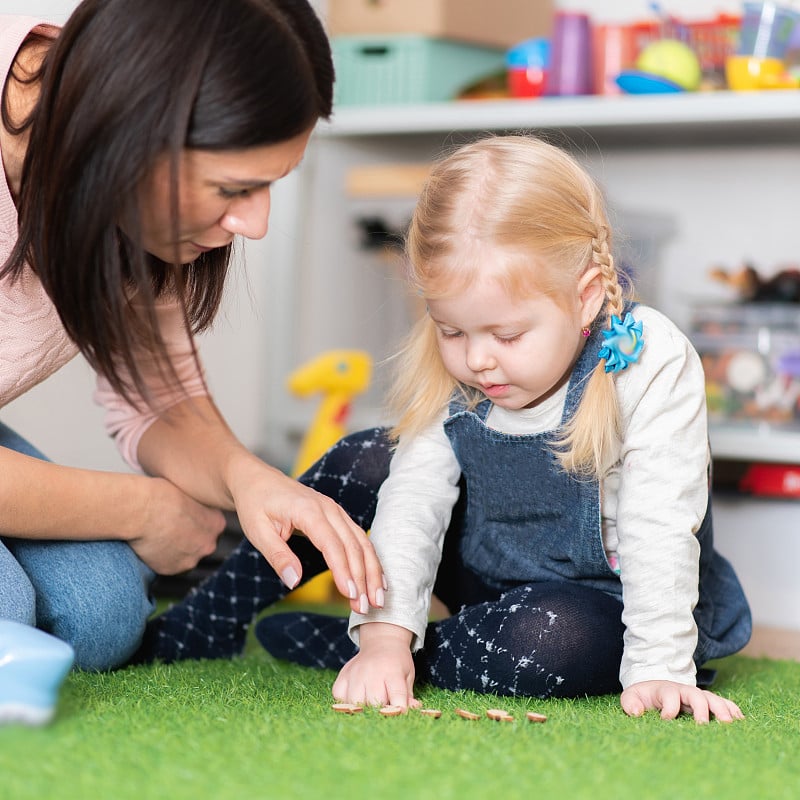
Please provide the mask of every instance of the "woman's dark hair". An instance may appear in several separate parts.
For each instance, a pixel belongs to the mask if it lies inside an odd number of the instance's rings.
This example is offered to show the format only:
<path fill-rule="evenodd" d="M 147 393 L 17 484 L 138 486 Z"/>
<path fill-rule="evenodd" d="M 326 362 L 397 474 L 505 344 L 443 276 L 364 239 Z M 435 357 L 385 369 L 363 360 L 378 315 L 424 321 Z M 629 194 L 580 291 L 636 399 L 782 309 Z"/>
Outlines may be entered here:
<path fill-rule="evenodd" d="M 154 303 L 159 296 L 174 292 L 183 302 L 187 327 L 194 333 L 209 326 L 219 308 L 232 248 L 209 251 L 187 266 L 163 263 L 139 247 L 140 216 L 136 192 L 159 158 L 169 152 L 172 165 L 172 223 L 177 241 L 177 164 L 181 149 L 233 150 L 284 142 L 311 128 L 318 119 L 331 116 L 333 71 L 329 44 L 320 21 L 305 0 L 82 0 L 47 53 L 38 76 L 41 94 L 30 116 L 14 126 L 2 95 L 3 121 L 9 131 L 29 134 L 18 199 L 19 238 L 0 276 L 18 277 L 27 262 L 35 271 L 59 313 L 68 334 L 91 363 L 130 402 L 135 389 L 147 400 L 148 393 L 134 353 L 144 347 L 157 356 L 163 374 L 175 379 L 156 322 Z M 130 303 L 135 292 L 138 315 Z"/>

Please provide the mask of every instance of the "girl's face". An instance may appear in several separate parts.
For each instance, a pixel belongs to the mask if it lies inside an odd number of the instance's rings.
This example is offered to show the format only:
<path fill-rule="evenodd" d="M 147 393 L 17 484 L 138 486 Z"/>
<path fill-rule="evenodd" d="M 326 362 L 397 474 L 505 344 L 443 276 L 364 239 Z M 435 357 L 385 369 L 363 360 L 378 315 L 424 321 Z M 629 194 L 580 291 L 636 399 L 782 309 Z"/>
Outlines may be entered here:
<path fill-rule="evenodd" d="M 140 189 L 139 198 L 142 222 L 142 248 L 166 262 L 190 263 L 207 250 L 228 246 L 237 234 L 253 239 L 262 238 L 267 232 L 270 207 L 270 188 L 272 184 L 292 171 L 302 159 L 311 133 L 310 129 L 285 142 L 240 150 L 220 151 L 186 149 L 181 154 L 178 167 L 178 208 L 179 220 L 177 241 L 174 235 L 170 205 L 170 157 L 164 154 Z"/>
<path fill-rule="evenodd" d="M 491 276 L 482 278 L 455 295 L 428 301 L 429 313 L 436 326 L 439 349 L 445 368 L 458 381 L 479 390 L 496 405 L 512 410 L 533 407 L 563 385 L 583 347 L 582 327 L 590 325 L 602 306 L 603 298 L 597 268 L 590 268 L 584 275 L 574 293 L 563 306 L 545 293 L 518 299 L 509 295 L 500 282 Z"/>

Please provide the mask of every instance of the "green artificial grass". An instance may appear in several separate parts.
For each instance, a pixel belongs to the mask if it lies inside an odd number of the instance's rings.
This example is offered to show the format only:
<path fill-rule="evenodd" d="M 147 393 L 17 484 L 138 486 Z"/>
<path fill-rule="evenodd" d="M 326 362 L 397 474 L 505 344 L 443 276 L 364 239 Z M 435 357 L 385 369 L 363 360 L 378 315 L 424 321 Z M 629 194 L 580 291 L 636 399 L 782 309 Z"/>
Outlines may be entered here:
<path fill-rule="evenodd" d="M 413 713 L 386 719 L 373 708 L 349 717 L 330 710 L 333 673 L 297 667 L 273 660 L 251 640 L 244 657 L 233 660 L 133 667 L 110 674 L 73 673 L 65 680 L 55 721 L 41 730 L 14 726 L 0 727 L 0 796 L 3 800 L 94 798 L 117 800 L 303 798 L 393 800 L 397 798 L 571 798 L 656 800 L 660 798 L 761 798 L 795 800 L 800 796 L 800 663 L 734 657 L 718 662 L 716 690 L 738 702 L 748 718 L 740 723 L 699 726 L 689 717 L 663 722 L 654 712 L 634 720 L 623 715 L 616 696 L 568 701 L 505 698 L 423 689 L 418 693 L 424 704 L 443 710 L 440 720 Z M 482 713 L 493 707 L 503 707 L 515 717 L 515 722 L 466 721 L 453 714 L 458 706 Z M 525 711 L 534 709 L 549 716 L 545 725 L 526 722 Z"/>

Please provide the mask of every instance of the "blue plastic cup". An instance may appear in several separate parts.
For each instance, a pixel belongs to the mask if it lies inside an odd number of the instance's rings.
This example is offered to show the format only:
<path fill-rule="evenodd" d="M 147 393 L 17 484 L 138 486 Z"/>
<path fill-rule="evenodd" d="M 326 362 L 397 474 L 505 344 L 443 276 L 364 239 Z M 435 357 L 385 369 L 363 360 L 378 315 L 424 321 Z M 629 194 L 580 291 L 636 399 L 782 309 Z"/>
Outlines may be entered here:
<path fill-rule="evenodd" d="M 784 59 L 793 33 L 800 18 L 800 14 L 792 9 L 773 2 L 744 3 L 738 54 L 762 58 L 771 58 Z"/>

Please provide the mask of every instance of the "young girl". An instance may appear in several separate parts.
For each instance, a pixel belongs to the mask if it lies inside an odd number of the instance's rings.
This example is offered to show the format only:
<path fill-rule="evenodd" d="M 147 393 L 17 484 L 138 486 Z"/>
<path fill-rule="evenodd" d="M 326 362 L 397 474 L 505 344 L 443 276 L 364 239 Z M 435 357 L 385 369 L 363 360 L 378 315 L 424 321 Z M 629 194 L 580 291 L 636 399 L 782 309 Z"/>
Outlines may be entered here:
<path fill-rule="evenodd" d="M 698 356 L 678 328 L 656 310 L 627 302 L 611 251 L 611 234 L 599 188 L 570 155 L 533 137 L 492 137 L 463 147 L 434 167 L 414 214 L 407 242 L 410 287 L 427 300 L 427 310 L 401 355 L 393 399 L 400 419 L 391 435 L 397 442 L 388 477 L 381 487 L 371 536 L 389 585 L 382 608 L 351 614 L 348 631 L 359 652 L 343 635 L 343 621 L 306 614 L 267 616 L 258 627 L 259 638 L 273 654 L 308 664 L 337 668 L 349 656 L 332 689 L 337 700 L 416 706 L 414 676 L 442 688 L 539 697 L 578 697 L 622 690 L 621 707 L 632 716 L 656 707 L 666 719 L 688 710 L 698 722 L 742 718 L 737 705 L 697 686 L 697 666 L 740 649 L 750 636 L 750 611 L 732 567 L 713 550 L 704 379 Z M 434 590 L 454 615 L 428 625 Z"/>

